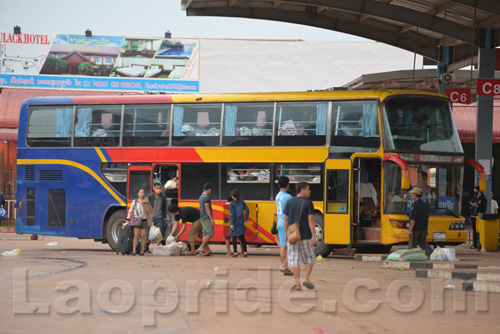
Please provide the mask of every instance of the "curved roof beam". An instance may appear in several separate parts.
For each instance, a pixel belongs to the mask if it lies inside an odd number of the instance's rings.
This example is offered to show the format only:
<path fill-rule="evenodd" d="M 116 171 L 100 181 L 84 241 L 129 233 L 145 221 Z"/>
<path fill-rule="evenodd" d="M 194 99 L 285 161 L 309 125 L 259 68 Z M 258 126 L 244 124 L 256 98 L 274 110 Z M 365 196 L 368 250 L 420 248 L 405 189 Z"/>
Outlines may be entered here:
<path fill-rule="evenodd" d="M 370 0 L 302 0 L 298 1 L 288 0 L 281 0 L 282 3 L 301 3 L 313 6 L 325 6 L 331 9 L 337 9 L 355 12 L 368 15 L 375 17 L 388 19 L 393 21 L 400 22 L 404 25 L 406 24 L 425 29 L 437 33 L 446 35 L 469 44 L 474 44 L 473 31 L 471 28 L 462 25 L 449 20 L 445 20 L 436 16 L 422 12 L 409 9 L 401 6 Z"/>
<path fill-rule="evenodd" d="M 500 8 L 498 0 L 453 0 L 453 2 L 465 5 L 492 13 L 498 15 L 500 15 Z"/>
<path fill-rule="evenodd" d="M 353 20 L 347 20 L 344 18 L 337 18 L 330 15 L 318 15 L 310 14 L 304 15 L 303 12 L 265 8 L 252 8 L 246 7 L 235 6 L 231 7 L 212 7 L 194 8 L 190 7 L 186 8 L 187 15 L 202 16 L 236 17 L 262 19 L 281 22 L 293 23 L 317 27 L 359 36 L 391 45 L 413 52 L 416 50 L 420 54 L 432 59 L 438 60 L 438 55 L 437 40 L 429 40 L 429 37 L 414 33 L 399 34 L 399 27 L 395 27 L 391 31 L 390 29 L 369 24 L 367 20 L 361 22 Z"/>

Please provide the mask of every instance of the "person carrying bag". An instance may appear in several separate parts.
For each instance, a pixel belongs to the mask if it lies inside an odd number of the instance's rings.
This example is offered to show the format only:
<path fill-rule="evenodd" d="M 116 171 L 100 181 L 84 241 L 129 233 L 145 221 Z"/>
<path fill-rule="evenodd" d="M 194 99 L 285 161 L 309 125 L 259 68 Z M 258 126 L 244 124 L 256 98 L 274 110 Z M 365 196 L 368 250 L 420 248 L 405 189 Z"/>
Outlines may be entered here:
<path fill-rule="evenodd" d="M 310 197 L 311 191 L 309 185 L 305 182 L 299 182 L 296 186 L 296 190 L 297 196 L 287 201 L 283 211 L 285 215 L 285 228 L 288 246 L 288 266 L 292 269 L 296 284 L 292 287 L 292 291 L 301 291 L 300 272 L 300 260 L 302 259 L 306 267 L 304 280 L 301 284 L 309 289 L 314 289 L 314 285 L 310 280 L 310 275 L 316 258 L 314 249 L 315 241 L 315 211 Z M 290 224 L 290 221 L 295 223 Z"/>
<path fill-rule="evenodd" d="M 296 223 L 291 224 L 288 228 L 287 234 L 288 242 L 289 244 L 294 245 L 296 242 L 301 240 L 300 227 L 300 223 L 302 215 L 304 203 L 305 199 L 302 199 L 298 218 Z"/>

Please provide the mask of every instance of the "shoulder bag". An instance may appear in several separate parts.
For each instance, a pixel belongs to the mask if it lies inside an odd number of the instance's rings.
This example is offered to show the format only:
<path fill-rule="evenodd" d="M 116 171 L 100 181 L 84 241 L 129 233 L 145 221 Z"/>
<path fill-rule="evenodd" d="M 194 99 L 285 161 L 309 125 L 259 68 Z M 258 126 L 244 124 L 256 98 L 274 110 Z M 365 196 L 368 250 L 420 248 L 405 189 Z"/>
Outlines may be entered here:
<path fill-rule="evenodd" d="M 270 232 L 272 235 L 276 235 L 278 231 L 277 230 L 277 216 L 275 213 L 273 222 Z"/>
<path fill-rule="evenodd" d="M 133 204 L 134 206 L 134 214 L 131 220 L 130 221 L 130 225 L 133 227 L 140 227 L 142 223 L 142 219 L 139 217 L 138 212 L 136 208 L 137 201 L 135 199 Z"/>
<path fill-rule="evenodd" d="M 299 214 L 297 222 L 293 224 L 288 226 L 287 236 L 288 240 L 288 243 L 292 245 L 301 240 L 300 227 L 300 223 L 302 215 L 304 203 L 305 199 L 302 199 L 301 205 L 300 207 Z"/>

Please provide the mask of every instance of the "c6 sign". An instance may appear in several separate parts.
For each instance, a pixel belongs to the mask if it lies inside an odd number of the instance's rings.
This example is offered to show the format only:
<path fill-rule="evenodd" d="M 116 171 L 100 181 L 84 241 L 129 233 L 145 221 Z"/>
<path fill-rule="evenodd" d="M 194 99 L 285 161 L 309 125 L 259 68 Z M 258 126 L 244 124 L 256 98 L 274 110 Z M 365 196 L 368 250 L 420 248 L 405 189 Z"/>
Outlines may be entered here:
<path fill-rule="evenodd" d="M 451 103 L 458 103 L 469 104 L 471 101 L 471 90 L 469 89 L 445 89 L 445 93 L 448 97 Z"/>
<path fill-rule="evenodd" d="M 478 79 L 477 82 L 477 95 L 500 95 L 500 80 L 496 79 Z"/>

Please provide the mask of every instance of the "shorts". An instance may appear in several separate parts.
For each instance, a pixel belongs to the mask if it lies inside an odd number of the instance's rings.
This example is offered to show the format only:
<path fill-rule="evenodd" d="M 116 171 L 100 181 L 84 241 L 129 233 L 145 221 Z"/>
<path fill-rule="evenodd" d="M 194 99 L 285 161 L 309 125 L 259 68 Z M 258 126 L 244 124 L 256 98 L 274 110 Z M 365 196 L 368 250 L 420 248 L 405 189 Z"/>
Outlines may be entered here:
<path fill-rule="evenodd" d="M 213 237 L 214 235 L 214 225 L 213 227 L 210 219 L 202 219 L 201 222 L 203 234 L 204 237 L 207 236 Z"/>
<path fill-rule="evenodd" d="M 285 227 L 283 226 L 278 226 L 278 235 L 281 247 L 287 247 L 287 244 L 285 240 Z"/>
<path fill-rule="evenodd" d="M 309 263 L 314 263 L 316 258 L 314 248 L 310 244 L 310 239 L 305 239 L 307 240 L 302 240 L 298 241 L 294 244 L 288 244 L 288 267 L 299 267 L 301 257 L 304 264 Z"/>
<path fill-rule="evenodd" d="M 141 221 L 141 225 L 139 226 L 133 226 L 133 228 L 141 228 L 139 229 L 144 230 L 148 229 L 147 219 L 142 219 Z"/>
<path fill-rule="evenodd" d="M 201 241 L 203 237 L 202 228 L 202 226 L 200 221 L 199 219 L 195 221 L 194 221 L 188 231 L 187 241 L 190 243 L 194 243 L 196 241 L 196 237 L 199 237 Z"/>

